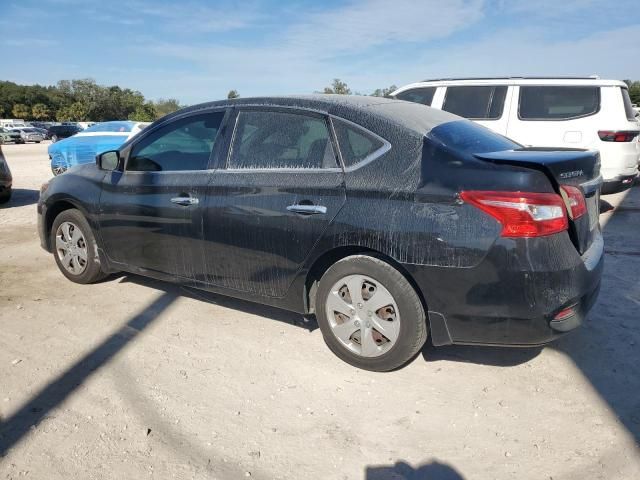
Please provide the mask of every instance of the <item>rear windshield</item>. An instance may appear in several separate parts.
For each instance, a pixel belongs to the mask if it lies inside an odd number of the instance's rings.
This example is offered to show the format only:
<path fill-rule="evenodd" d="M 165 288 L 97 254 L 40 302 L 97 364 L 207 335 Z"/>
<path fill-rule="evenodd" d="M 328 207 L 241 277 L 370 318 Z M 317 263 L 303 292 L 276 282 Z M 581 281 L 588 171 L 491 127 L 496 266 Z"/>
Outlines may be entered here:
<path fill-rule="evenodd" d="M 133 124 L 126 122 L 105 122 L 96 124 L 84 130 L 84 132 L 132 132 Z"/>
<path fill-rule="evenodd" d="M 423 88 L 418 88 L 404 91 L 394 96 L 398 99 L 426 105 L 430 107 L 437 87 L 425 87 Z"/>
<path fill-rule="evenodd" d="M 636 112 L 633 107 L 629 94 L 628 89 L 621 87 L 622 94 L 623 98 L 625 111 L 627 119 L 631 121 L 636 121 Z"/>
<path fill-rule="evenodd" d="M 568 86 L 520 86 L 519 117 L 523 120 L 564 120 L 588 116 L 600 111 L 600 87 Z"/>
<path fill-rule="evenodd" d="M 469 119 L 480 120 L 495 120 L 501 118 L 504 108 L 507 86 L 451 86 L 447 88 L 445 100 L 442 108 L 446 111 Z"/>
<path fill-rule="evenodd" d="M 471 154 L 492 152 L 518 149 L 521 145 L 482 126 L 467 120 L 462 120 L 445 123 L 440 125 L 431 130 L 429 137 L 437 140 L 447 147 L 457 151 Z"/>

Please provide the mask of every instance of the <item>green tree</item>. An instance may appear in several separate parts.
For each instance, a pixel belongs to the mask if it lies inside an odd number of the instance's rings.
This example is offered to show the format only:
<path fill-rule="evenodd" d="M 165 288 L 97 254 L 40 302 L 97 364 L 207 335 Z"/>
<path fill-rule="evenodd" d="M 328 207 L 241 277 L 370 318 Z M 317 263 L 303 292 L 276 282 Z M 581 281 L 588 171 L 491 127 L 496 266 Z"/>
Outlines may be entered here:
<path fill-rule="evenodd" d="M 338 94 L 349 95 L 352 93 L 350 89 L 346 83 L 337 78 L 335 78 L 332 83 L 331 87 L 325 87 L 322 93 L 327 94 Z"/>
<path fill-rule="evenodd" d="M 629 86 L 629 95 L 631 99 L 632 103 L 637 104 L 635 105 L 640 105 L 640 81 L 635 81 L 631 82 L 628 82 Z"/>
<path fill-rule="evenodd" d="M 46 120 L 50 118 L 50 113 L 49 108 L 44 103 L 38 103 L 34 105 L 31 110 L 32 112 L 32 118 L 38 120 Z"/>
<path fill-rule="evenodd" d="M 154 121 L 157 117 L 157 113 L 154 104 L 150 102 L 148 102 L 141 105 L 139 105 L 133 113 L 129 114 L 128 119 L 130 120 L 139 121 L 150 122 Z"/>
<path fill-rule="evenodd" d="M 227 99 L 235 99 L 240 97 L 240 96 L 237 90 L 233 89 L 234 90 L 230 90 L 227 95 Z"/>
<path fill-rule="evenodd" d="M 87 110 L 85 105 L 81 102 L 75 102 L 70 105 L 59 110 L 56 114 L 56 119 L 59 121 L 87 121 Z"/>
<path fill-rule="evenodd" d="M 382 97 L 389 97 L 391 93 L 397 89 L 397 85 L 392 85 L 388 87 L 381 89 L 376 89 L 371 95 L 371 96 Z"/>
<path fill-rule="evenodd" d="M 176 111 L 184 107 L 180 105 L 178 100 L 171 98 L 165 99 L 161 98 L 153 102 L 154 107 L 156 112 L 156 118 L 160 118 Z"/>
<path fill-rule="evenodd" d="M 31 115 L 31 110 L 27 105 L 19 103 L 13 105 L 12 111 L 12 115 L 16 118 L 23 119 L 28 119 Z"/>

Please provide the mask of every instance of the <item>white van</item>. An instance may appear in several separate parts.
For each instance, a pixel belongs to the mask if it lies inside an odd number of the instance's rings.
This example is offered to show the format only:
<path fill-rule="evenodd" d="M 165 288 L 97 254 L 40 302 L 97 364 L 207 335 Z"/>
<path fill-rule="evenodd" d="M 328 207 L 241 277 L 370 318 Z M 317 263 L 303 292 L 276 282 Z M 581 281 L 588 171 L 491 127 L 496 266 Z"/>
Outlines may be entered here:
<path fill-rule="evenodd" d="M 602 193 L 613 193 L 629 188 L 638 174 L 638 164 L 640 160 L 640 122 L 630 100 L 626 83 L 614 80 L 602 80 L 596 77 L 582 78 L 545 78 L 511 77 L 505 78 L 428 80 L 401 87 L 390 95 L 394 98 L 420 103 L 451 112 L 479 123 L 526 146 L 598 149 L 601 155 L 601 171 L 604 181 Z"/>

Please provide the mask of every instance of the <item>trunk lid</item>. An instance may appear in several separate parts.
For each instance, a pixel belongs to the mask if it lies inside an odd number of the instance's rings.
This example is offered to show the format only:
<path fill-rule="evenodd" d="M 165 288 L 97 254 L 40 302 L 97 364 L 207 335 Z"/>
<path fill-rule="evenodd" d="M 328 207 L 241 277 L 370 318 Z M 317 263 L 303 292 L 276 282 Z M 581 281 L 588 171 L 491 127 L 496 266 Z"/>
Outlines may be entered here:
<path fill-rule="evenodd" d="M 544 148 L 531 147 L 511 150 L 483 153 L 475 153 L 475 157 L 481 160 L 497 164 L 504 164 L 540 170 L 548 177 L 558 194 L 561 186 L 571 186 L 578 187 L 584 195 L 588 213 L 576 219 L 572 219 L 569 214 L 569 231 L 572 241 L 581 255 L 588 249 L 599 229 L 599 204 L 600 188 L 602 181 L 600 174 L 600 160 L 599 153 L 593 150 Z"/>

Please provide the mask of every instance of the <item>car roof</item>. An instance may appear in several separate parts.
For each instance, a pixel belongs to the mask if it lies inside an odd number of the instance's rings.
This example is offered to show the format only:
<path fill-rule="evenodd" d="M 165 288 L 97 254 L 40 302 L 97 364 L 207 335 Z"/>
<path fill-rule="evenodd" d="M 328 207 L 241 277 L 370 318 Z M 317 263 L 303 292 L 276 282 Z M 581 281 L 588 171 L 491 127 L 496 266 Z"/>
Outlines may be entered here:
<path fill-rule="evenodd" d="M 423 87 L 454 86 L 480 86 L 491 85 L 540 86 L 611 86 L 628 87 L 623 81 L 602 79 L 595 77 L 513 77 L 459 78 L 447 78 L 426 80 L 409 84 L 401 87 L 392 93 L 393 95 L 409 89 Z"/>
<path fill-rule="evenodd" d="M 315 95 L 303 95 L 264 97 L 243 98 L 210 102 L 192 106 L 174 113 L 166 118 L 188 112 L 214 107 L 243 106 L 241 107 L 264 106 L 304 109 L 347 119 L 363 125 L 370 122 L 373 118 L 380 118 L 424 134 L 440 124 L 461 119 L 457 116 L 441 110 L 431 108 L 420 104 L 379 97 L 351 95 L 319 94 Z"/>

